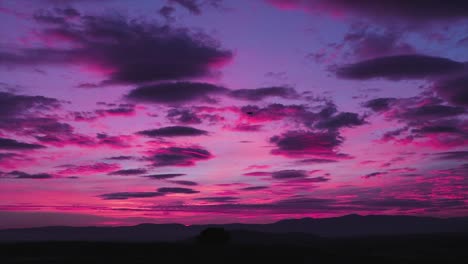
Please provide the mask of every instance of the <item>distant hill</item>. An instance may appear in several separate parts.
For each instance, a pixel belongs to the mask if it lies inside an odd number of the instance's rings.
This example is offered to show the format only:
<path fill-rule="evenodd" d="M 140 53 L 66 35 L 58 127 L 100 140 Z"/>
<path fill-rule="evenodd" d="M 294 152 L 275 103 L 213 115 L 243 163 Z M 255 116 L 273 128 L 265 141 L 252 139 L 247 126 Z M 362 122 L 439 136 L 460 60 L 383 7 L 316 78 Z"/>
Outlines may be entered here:
<path fill-rule="evenodd" d="M 0 242 L 19 241 L 112 241 L 135 242 L 160 242 L 189 241 L 203 230 L 209 227 L 222 227 L 232 232 L 232 242 L 247 243 L 276 243 L 275 241 L 287 243 L 294 243 L 294 241 L 312 241 L 318 237 L 346 237 L 390 235 L 432 234 L 441 233 L 468 233 L 468 218 L 449 218 L 445 219 L 439 218 L 407 216 L 392 216 L 372 215 L 368 216 L 352 215 L 347 215 L 342 217 L 328 218 L 316 218 L 288 219 L 269 224 L 234 224 L 212 225 L 197 225 L 187 226 L 179 224 L 142 224 L 134 226 L 110 227 L 67 227 L 63 226 L 0 230 Z"/>

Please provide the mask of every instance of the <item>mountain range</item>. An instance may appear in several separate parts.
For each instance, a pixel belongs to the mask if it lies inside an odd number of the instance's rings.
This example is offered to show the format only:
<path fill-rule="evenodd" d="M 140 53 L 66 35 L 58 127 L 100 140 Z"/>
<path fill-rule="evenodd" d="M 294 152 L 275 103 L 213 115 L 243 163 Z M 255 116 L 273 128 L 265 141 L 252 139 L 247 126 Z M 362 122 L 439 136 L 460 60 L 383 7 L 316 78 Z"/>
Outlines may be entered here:
<path fill-rule="evenodd" d="M 141 224 L 133 226 L 105 227 L 100 226 L 80 227 L 58 226 L 12 229 L 6 229 L 0 230 L 0 242 L 29 241 L 84 241 L 135 242 L 164 242 L 189 241 L 203 230 L 210 227 L 221 227 L 231 232 L 234 241 L 259 243 L 277 241 L 313 240 L 322 237 L 326 238 L 401 235 L 449 233 L 468 233 L 468 217 L 450 218 L 441 218 L 406 216 L 392 216 L 374 215 L 362 216 L 353 214 L 334 218 L 315 218 L 287 219 L 268 224 L 242 224 L 238 223 L 213 225 L 195 225 L 187 226 L 180 224 Z"/>

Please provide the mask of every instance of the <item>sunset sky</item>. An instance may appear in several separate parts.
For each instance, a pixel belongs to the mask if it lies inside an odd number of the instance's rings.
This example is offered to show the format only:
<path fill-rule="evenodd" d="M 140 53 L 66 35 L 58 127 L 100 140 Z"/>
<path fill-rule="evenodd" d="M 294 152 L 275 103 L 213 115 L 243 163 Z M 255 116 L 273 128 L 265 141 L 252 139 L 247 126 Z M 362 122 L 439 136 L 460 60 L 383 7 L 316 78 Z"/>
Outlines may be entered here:
<path fill-rule="evenodd" d="M 445 217 L 468 216 L 468 2 L 460 0 L 379 0 L 138 0 L 0 0 L 0 228 L 58 225 L 131 225 L 141 223 L 266 223 L 286 218 L 338 216 L 348 214 L 398 214 Z"/>

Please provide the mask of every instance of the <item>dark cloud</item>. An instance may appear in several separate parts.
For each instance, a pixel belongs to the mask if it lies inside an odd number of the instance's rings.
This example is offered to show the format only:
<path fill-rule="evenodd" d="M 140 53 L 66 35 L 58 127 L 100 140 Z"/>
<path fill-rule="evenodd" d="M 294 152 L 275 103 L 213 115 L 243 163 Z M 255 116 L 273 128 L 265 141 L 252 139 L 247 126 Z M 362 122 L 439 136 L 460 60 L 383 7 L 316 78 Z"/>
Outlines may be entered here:
<path fill-rule="evenodd" d="M 46 173 L 42 173 L 32 174 L 20 171 L 13 171 L 6 173 L 2 173 L 3 176 L 16 178 L 19 179 L 49 179 L 54 178 L 54 176 L 50 174 Z"/>
<path fill-rule="evenodd" d="M 232 130 L 237 131 L 249 132 L 253 132 L 260 131 L 261 130 L 263 126 L 261 125 L 242 124 L 241 124 L 238 124 L 232 128 Z"/>
<path fill-rule="evenodd" d="M 57 99 L 41 96 L 35 96 L 19 95 L 11 93 L 5 92 L 0 92 L 0 118 L 12 117 L 17 116 L 23 114 L 33 113 L 37 111 L 46 110 L 53 110 L 58 108 L 62 105 Z"/>
<path fill-rule="evenodd" d="M 213 157 L 211 153 L 204 149 L 196 147 L 170 147 L 168 148 L 163 148 L 156 150 L 154 154 L 146 159 L 153 161 L 153 166 L 159 167 L 164 166 L 193 166 L 198 161 L 205 160 L 209 159 Z"/>
<path fill-rule="evenodd" d="M 186 124 L 198 124 L 202 123 L 202 121 L 200 117 L 193 111 L 189 109 L 186 109 L 175 108 L 168 110 L 166 117 L 173 123 Z"/>
<path fill-rule="evenodd" d="M 94 164 L 76 165 L 71 165 L 71 164 L 59 166 L 65 169 L 59 171 L 58 173 L 62 175 L 76 175 L 91 174 L 91 175 L 95 174 L 106 173 L 110 171 L 115 171 L 115 170 L 120 168 L 120 166 L 116 164 L 102 163 L 92 163 Z"/>
<path fill-rule="evenodd" d="M 465 68 L 464 64 L 459 62 L 444 58 L 421 55 L 400 55 L 396 56 L 390 56 L 377 58 L 363 61 L 353 64 L 343 66 L 338 68 L 336 72 L 339 77 L 350 79 L 355 79 L 362 80 L 376 78 L 401 79 L 409 79 L 418 78 L 435 77 L 456 72 L 461 71 Z"/>
<path fill-rule="evenodd" d="M 71 7 L 59 8 L 57 7 L 51 10 L 41 10 L 37 11 L 34 15 L 34 19 L 40 18 L 43 17 L 49 16 L 49 17 L 53 16 L 57 16 L 60 18 L 73 18 L 78 17 L 81 15 L 79 11 Z M 56 21 L 52 21 L 50 22 L 54 22 Z"/>
<path fill-rule="evenodd" d="M 82 147 L 94 147 L 100 145 L 107 145 L 115 147 L 125 147 L 124 142 L 116 142 L 117 137 L 101 138 L 97 139 L 93 137 L 81 134 L 75 133 L 74 128 L 69 124 L 61 122 L 56 118 L 50 117 L 38 117 L 34 115 L 29 115 L 24 117 L 6 118 L 0 118 L 0 129 L 21 136 L 35 137 L 41 144 L 50 145 L 58 147 L 63 147 L 67 145 L 74 145 Z"/>
<path fill-rule="evenodd" d="M 315 52 L 308 54 L 307 57 L 312 59 L 319 63 L 332 63 L 338 60 L 350 61 L 370 59 L 383 56 L 406 55 L 415 53 L 415 50 L 413 46 L 404 40 L 404 31 L 396 30 L 393 26 L 383 31 L 381 27 L 375 27 L 375 24 L 363 23 L 352 23 L 349 32 L 345 34 L 341 42 L 333 42 L 328 44 L 323 48 Z"/>
<path fill-rule="evenodd" d="M 439 159 L 446 160 L 468 160 L 468 151 L 451 151 L 447 152 L 444 152 L 432 154 L 435 156 Z"/>
<path fill-rule="evenodd" d="M 320 111 L 316 112 L 307 111 L 299 112 L 296 119 L 307 127 L 322 130 L 324 129 L 332 131 L 336 131 L 342 128 L 347 127 L 351 127 L 358 126 L 362 125 L 366 123 L 364 117 L 360 117 L 358 114 L 349 112 L 339 112 L 336 105 L 330 101 L 325 101 L 325 105 L 321 106 Z"/>
<path fill-rule="evenodd" d="M 378 98 L 367 101 L 363 105 L 363 106 L 369 108 L 374 111 L 377 112 L 386 111 L 390 109 L 391 104 L 397 100 L 398 99 L 392 98 Z"/>
<path fill-rule="evenodd" d="M 270 139 L 270 143 L 274 144 L 277 147 L 271 151 L 272 154 L 277 155 L 282 155 L 290 157 L 302 156 L 309 155 L 331 157 L 329 158 L 339 157 L 339 153 L 336 152 L 336 148 L 340 146 L 343 140 L 336 132 L 319 132 L 297 131 L 290 131 L 281 135 L 272 137 Z"/>
<path fill-rule="evenodd" d="M 249 186 L 251 187 L 246 187 L 239 190 L 248 191 L 254 191 L 268 189 L 268 187 L 266 186 Z"/>
<path fill-rule="evenodd" d="M 124 176 L 131 175 L 139 175 L 147 173 L 147 171 L 148 170 L 139 168 L 137 169 L 126 169 L 114 171 L 110 173 L 107 174 L 110 175 L 120 175 Z"/>
<path fill-rule="evenodd" d="M 21 142 L 13 139 L 4 138 L 0 138 L 0 149 L 9 150 L 32 150 L 45 148 L 45 146 L 37 144 Z"/>
<path fill-rule="evenodd" d="M 289 122 L 293 122 L 299 125 L 304 125 L 308 127 L 314 127 L 318 121 L 330 118 L 330 115 L 323 117 L 318 113 L 311 112 L 305 105 L 285 105 L 276 103 L 262 107 L 254 105 L 248 105 L 234 111 L 240 115 L 238 125 L 247 125 L 246 129 L 260 129 L 260 126 L 255 127 L 254 123 L 259 123 L 283 120 L 287 120 Z M 238 128 L 243 128 L 242 126 Z"/>
<path fill-rule="evenodd" d="M 16 153 L 12 153 L 6 152 L 8 153 L 0 153 L 0 162 L 8 160 L 18 158 L 16 157 L 20 157 L 22 156 Z"/>
<path fill-rule="evenodd" d="M 65 24 L 69 18 L 70 19 L 71 19 L 79 17 L 81 15 L 79 11 L 71 7 L 67 7 L 65 8 L 55 8 L 52 10 L 40 10 L 35 13 L 33 17 L 36 21 L 43 23 L 58 24 Z"/>
<path fill-rule="evenodd" d="M 189 188 L 171 187 L 161 187 L 163 188 L 159 188 L 158 191 L 160 193 L 174 193 L 187 194 L 191 194 L 198 193 L 200 192 Z"/>
<path fill-rule="evenodd" d="M 155 192 L 119 192 L 115 193 L 111 193 L 99 195 L 102 199 L 107 200 L 125 200 L 133 198 L 147 198 L 163 196 L 164 194 L 165 193 Z"/>
<path fill-rule="evenodd" d="M 183 7 L 189 11 L 194 14 L 199 15 L 201 14 L 201 9 L 200 4 L 198 0 L 169 0 L 169 2 L 175 3 Z"/>
<path fill-rule="evenodd" d="M 160 13 L 163 11 L 163 15 L 166 17 L 171 15 L 174 10 L 173 5 L 176 4 L 182 7 L 191 13 L 191 14 L 198 15 L 202 14 L 203 8 L 208 6 L 209 7 L 219 8 L 221 5 L 222 0 L 168 0 L 166 5 L 161 8 Z"/>
<path fill-rule="evenodd" d="M 214 95 L 224 93 L 226 89 L 218 86 L 206 83 L 184 82 L 171 82 L 169 83 L 162 83 L 153 85 L 143 86 L 134 89 L 126 96 L 129 100 L 138 102 L 170 104 L 177 104 L 200 100 L 210 101 L 209 95 Z"/>
<path fill-rule="evenodd" d="M 409 44 L 402 40 L 402 33 L 388 30 L 381 32 L 374 32 L 369 25 L 363 26 L 359 24 L 353 27 L 352 31 L 345 35 L 344 40 L 344 44 L 347 44 L 353 57 L 360 59 L 369 59 L 384 56 L 411 54 L 415 52 L 414 48 Z"/>
<path fill-rule="evenodd" d="M 167 116 L 170 121 L 174 123 L 180 123 L 184 124 L 195 123 L 201 123 L 202 121 L 206 122 L 210 125 L 217 124 L 221 122 L 225 121 L 225 117 L 219 114 L 222 112 L 235 112 L 237 109 L 237 107 L 222 107 L 216 108 L 218 107 L 204 106 L 193 106 L 189 108 L 178 108 L 182 111 L 174 112 L 175 115 L 171 116 Z M 215 102 L 211 101 L 207 103 Z"/>
<path fill-rule="evenodd" d="M 94 83 L 81 83 L 79 84 L 75 87 L 80 88 L 88 89 L 93 88 L 97 88 L 101 86 L 101 85 Z"/>
<path fill-rule="evenodd" d="M 452 104 L 463 106 L 468 106 L 468 75 L 464 75 L 453 78 L 440 81 L 434 84 L 435 91 L 442 97 Z"/>
<path fill-rule="evenodd" d="M 424 126 L 420 128 L 411 130 L 413 133 L 422 134 L 431 134 L 448 133 L 459 134 L 457 133 L 464 134 L 464 132 L 459 128 L 455 126 L 443 125 L 434 125 L 432 126 Z"/>
<path fill-rule="evenodd" d="M 411 1 L 401 0 L 379 0 L 381 1 L 365 0 L 350 1 L 344 0 L 266 0 L 279 8 L 303 8 L 311 11 L 326 12 L 330 14 L 345 13 L 361 18 L 362 16 L 378 20 L 382 20 L 389 19 L 393 22 L 427 22 L 435 20 L 448 20 L 468 18 L 468 4 L 463 0 L 437 1 L 439 0 L 415 0 Z"/>
<path fill-rule="evenodd" d="M 365 123 L 364 119 L 357 114 L 356 113 L 346 112 L 342 112 L 328 118 L 320 120 L 315 126 L 316 128 L 323 129 L 335 130 L 339 129 L 343 127 L 350 127 L 363 125 Z"/>
<path fill-rule="evenodd" d="M 73 120 L 74 121 L 79 122 L 83 121 L 84 122 L 89 122 L 94 121 L 98 119 L 98 117 L 95 113 L 88 111 L 72 111 L 74 112 L 70 112 L 70 115 Z"/>
<path fill-rule="evenodd" d="M 125 148 L 130 147 L 129 141 L 131 138 L 130 136 L 122 135 L 116 136 L 112 136 L 102 133 L 98 133 L 96 137 L 97 138 L 96 145 L 107 146 L 115 148 Z"/>
<path fill-rule="evenodd" d="M 430 104 L 425 105 L 406 109 L 407 110 L 400 115 L 403 117 L 409 119 L 430 118 L 435 119 L 460 115 L 466 112 L 463 107 L 455 107 L 446 105 Z"/>
<path fill-rule="evenodd" d="M 239 99 L 251 101 L 259 101 L 269 97 L 277 97 L 287 99 L 297 99 L 299 96 L 295 90 L 295 89 L 287 87 L 264 87 L 266 88 L 248 89 L 241 89 L 230 91 L 229 95 L 234 98 Z"/>
<path fill-rule="evenodd" d="M 102 84 L 119 82 L 124 83 L 136 83 L 198 77 L 210 75 L 214 68 L 232 59 L 232 53 L 219 48 L 219 44 L 206 34 L 199 32 L 194 33 L 184 28 L 173 28 L 168 25 L 151 24 L 137 19 L 128 19 L 122 16 L 79 16 L 74 19 L 66 19 L 66 15 L 54 12 L 53 16 L 40 15 L 40 21 L 49 20 L 48 27 L 36 33 L 45 38 L 52 37 L 59 42 L 73 45 L 66 49 L 48 47 L 38 48 L 19 48 L 14 51 L 0 51 L 0 63 L 6 65 L 25 65 L 29 66 L 45 64 L 64 64 L 73 65 L 80 64 L 97 69 L 109 78 Z"/>
<path fill-rule="evenodd" d="M 445 177 L 449 175 L 452 176 L 461 176 L 465 177 L 462 179 L 466 179 L 466 175 L 468 175 L 468 163 L 463 163 L 465 164 L 460 164 L 459 166 L 452 168 L 451 168 L 438 171 L 436 172 L 443 177 L 445 176 Z M 463 186 L 467 186 L 466 184 Z"/>
<path fill-rule="evenodd" d="M 237 197 L 227 196 L 221 196 L 217 197 L 202 197 L 196 198 L 193 200 L 198 200 L 202 201 L 218 203 L 226 203 L 235 202 L 239 199 Z"/>
<path fill-rule="evenodd" d="M 185 126 L 168 126 L 170 127 L 165 127 L 157 129 L 147 130 L 141 131 L 137 133 L 139 134 L 151 137 L 169 137 L 190 136 L 196 136 L 207 135 L 208 133 L 207 131 Z"/>
<path fill-rule="evenodd" d="M 131 116 L 135 115 L 135 105 L 129 104 L 121 104 L 117 105 L 113 104 L 105 104 L 98 104 L 101 105 L 105 105 L 112 108 L 106 109 L 98 109 L 94 111 L 80 111 L 70 112 L 75 122 L 76 121 L 94 121 L 98 119 L 98 118 L 114 116 Z"/>
<path fill-rule="evenodd" d="M 135 112 L 134 105 L 128 104 L 120 104 L 119 106 L 115 108 L 105 109 L 100 109 L 95 111 L 96 114 L 100 116 L 127 116 L 135 114 Z"/>
<path fill-rule="evenodd" d="M 259 171 L 255 171 L 255 172 L 244 173 L 243 175 L 248 176 L 271 176 L 272 173 L 270 172 Z"/>
<path fill-rule="evenodd" d="M 161 180 L 169 179 L 186 175 L 187 174 L 177 173 L 168 173 L 164 174 L 156 174 L 144 176 L 145 177 L 152 179 Z"/>
<path fill-rule="evenodd" d="M 168 182 L 179 185 L 188 186 L 197 186 L 198 184 L 197 182 L 184 180 L 170 180 L 172 181 L 168 181 Z"/>
<path fill-rule="evenodd" d="M 387 173 L 385 172 L 375 172 L 362 176 L 362 178 L 367 179 L 374 177 L 381 176 Z"/>
<path fill-rule="evenodd" d="M 48 24 L 64 24 L 66 23 L 68 18 L 79 16 L 79 14 L 77 10 L 70 8 L 65 10 L 68 10 L 70 11 L 66 12 L 62 12 L 66 9 L 62 9 L 57 8 L 53 11 L 41 10 L 36 12 L 33 17 L 37 22 Z M 73 16 L 71 15 L 73 12 Z"/>
<path fill-rule="evenodd" d="M 172 21 L 176 19 L 173 17 L 173 13 L 176 11 L 174 7 L 167 5 L 163 6 L 158 10 L 158 13 L 168 21 Z"/>
<path fill-rule="evenodd" d="M 440 98 L 424 95 L 407 98 L 392 99 L 390 104 L 383 103 L 384 107 L 379 111 L 384 114 L 385 119 L 389 121 L 397 121 L 405 126 L 385 132 L 381 140 L 399 142 L 405 144 L 421 142 L 427 145 L 438 147 L 449 147 L 462 146 L 468 144 L 468 127 L 464 117 L 467 114 L 465 108 L 458 106 L 445 105 Z"/>
<path fill-rule="evenodd" d="M 305 107 L 301 105 L 285 105 L 276 103 L 274 104 L 270 104 L 264 107 L 260 107 L 255 105 L 249 105 L 241 107 L 239 113 L 241 116 L 247 119 L 251 122 L 265 122 L 284 119 L 285 118 L 291 118 L 300 121 L 302 117 L 307 111 Z"/>
<path fill-rule="evenodd" d="M 43 136 L 49 136 L 64 137 L 73 135 L 73 127 L 67 123 L 63 123 L 59 121 L 55 118 L 47 117 L 41 117 L 29 116 L 22 118 L 10 118 L 0 119 L 0 128 L 4 130 L 12 132 L 19 135 L 24 135 L 29 136 L 37 134 Z"/>
<path fill-rule="evenodd" d="M 331 159 L 311 158 L 309 159 L 304 159 L 297 161 L 297 163 L 306 164 L 317 164 L 330 163 L 334 163 L 339 161 L 332 159 Z"/>
<path fill-rule="evenodd" d="M 326 102 L 326 103 L 316 115 L 321 119 L 328 118 L 332 116 L 338 112 L 337 106 L 332 102 Z"/>
<path fill-rule="evenodd" d="M 67 145 L 75 145 L 83 147 L 92 147 L 96 146 L 96 142 L 94 141 L 92 137 L 87 136 L 83 135 L 71 134 L 55 134 L 57 135 L 47 134 L 49 135 L 41 136 L 36 136 L 36 139 L 45 144 L 52 145 L 56 147 L 63 147 Z"/>
<path fill-rule="evenodd" d="M 109 160 L 131 160 L 135 158 L 136 157 L 130 156 L 121 155 L 119 156 L 115 156 L 107 158 Z"/>
<path fill-rule="evenodd" d="M 300 178 L 305 178 L 309 175 L 308 174 L 306 171 L 302 170 L 283 170 L 279 171 L 276 171 L 272 173 L 272 177 L 273 179 L 284 180 Z"/>
<path fill-rule="evenodd" d="M 344 127 L 350 127 L 362 125 L 365 123 L 364 118 L 355 113 L 345 112 L 339 112 L 336 106 L 332 102 L 324 100 L 319 101 L 326 104 L 325 105 L 314 107 L 319 109 L 319 111 L 314 112 L 305 105 L 285 105 L 277 103 L 262 107 L 254 105 L 248 105 L 244 106 L 239 109 L 231 109 L 240 115 L 238 125 L 248 125 L 245 129 L 256 130 L 261 128 L 259 127 L 254 127 L 253 123 L 258 123 L 282 120 L 287 120 L 295 123 L 299 125 L 303 125 L 307 127 L 316 129 L 337 130 Z M 241 129 L 244 127 L 233 127 Z"/>
<path fill-rule="evenodd" d="M 408 129 L 407 127 L 403 127 L 405 128 L 400 128 L 388 131 L 383 134 L 382 139 L 384 142 L 393 140 L 397 138 L 399 136 L 405 133 Z"/>
<path fill-rule="evenodd" d="M 307 178 L 298 178 L 293 180 L 292 182 L 305 183 L 314 183 L 327 182 L 331 179 L 321 176 L 317 177 Z"/>

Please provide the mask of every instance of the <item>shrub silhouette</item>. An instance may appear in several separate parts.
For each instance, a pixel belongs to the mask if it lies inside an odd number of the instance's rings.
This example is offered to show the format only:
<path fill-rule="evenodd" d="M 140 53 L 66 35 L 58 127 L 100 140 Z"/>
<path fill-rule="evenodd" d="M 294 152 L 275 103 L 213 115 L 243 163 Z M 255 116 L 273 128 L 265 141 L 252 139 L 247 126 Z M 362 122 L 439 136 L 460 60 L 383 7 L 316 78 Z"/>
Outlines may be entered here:
<path fill-rule="evenodd" d="M 213 245 L 224 245 L 228 243 L 231 237 L 229 232 L 227 231 L 223 228 L 218 228 L 213 227 L 203 230 L 196 238 L 198 243 L 202 244 Z"/>

